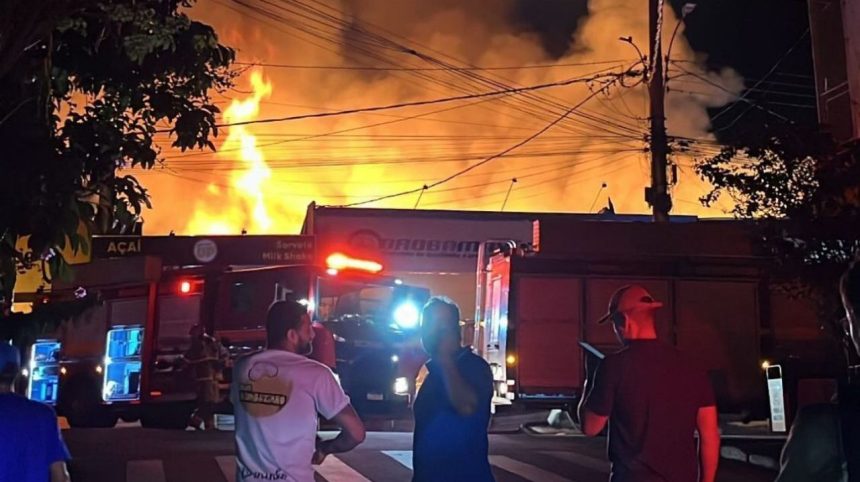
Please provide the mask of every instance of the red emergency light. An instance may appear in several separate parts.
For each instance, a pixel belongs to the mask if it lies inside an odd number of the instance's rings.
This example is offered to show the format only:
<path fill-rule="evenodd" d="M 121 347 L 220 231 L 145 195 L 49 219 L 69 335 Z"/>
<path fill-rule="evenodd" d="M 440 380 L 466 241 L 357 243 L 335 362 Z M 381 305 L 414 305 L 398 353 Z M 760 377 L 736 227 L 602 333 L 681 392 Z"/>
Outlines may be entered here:
<path fill-rule="evenodd" d="M 187 294 L 191 292 L 192 287 L 191 282 L 186 280 L 187 281 L 181 281 L 179 287 L 179 291 L 183 294 Z"/>
<path fill-rule="evenodd" d="M 375 273 L 382 271 L 383 267 L 380 263 L 370 260 L 354 258 L 348 256 L 342 253 L 332 253 L 326 260 L 326 264 L 329 269 L 338 270 L 338 271 L 351 269 L 365 271 Z"/>

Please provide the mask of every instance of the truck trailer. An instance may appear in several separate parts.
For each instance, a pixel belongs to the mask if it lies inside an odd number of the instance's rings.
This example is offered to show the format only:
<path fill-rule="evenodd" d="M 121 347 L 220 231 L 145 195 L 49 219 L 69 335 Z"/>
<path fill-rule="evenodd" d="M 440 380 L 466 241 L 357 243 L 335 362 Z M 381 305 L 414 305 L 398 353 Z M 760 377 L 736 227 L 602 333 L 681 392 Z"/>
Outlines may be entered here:
<path fill-rule="evenodd" d="M 644 285 L 665 306 L 657 312 L 658 337 L 686 353 L 710 375 L 721 411 L 760 416 L 767 413 L 768 401 L 764 367 L 780 363 L 786 376 L 789 407 L 796 403 L 796 384 L 801 379 L 829 378 L 837 371 L 834 341 L 821 329 L 811 304 L 791 298 L 775 287 L 767 271 L 771 260 L 753 251 L 750 225 L 733 221 L 701 221 L 694 223 L 669 224 L 575 221 L 556 218 L 536 221 L 533 242 L 489 254 L 479 261 L 475 345 L 493 368 L 497 397 L 529 403 L 572 406 L 581 396 L 586 374 L 598 361 L 578 343 L 585 342 L 606 354 L 622 348 L 609 325 L 595 323 L 605 313 L 613 291 L 631 283 Z"/>

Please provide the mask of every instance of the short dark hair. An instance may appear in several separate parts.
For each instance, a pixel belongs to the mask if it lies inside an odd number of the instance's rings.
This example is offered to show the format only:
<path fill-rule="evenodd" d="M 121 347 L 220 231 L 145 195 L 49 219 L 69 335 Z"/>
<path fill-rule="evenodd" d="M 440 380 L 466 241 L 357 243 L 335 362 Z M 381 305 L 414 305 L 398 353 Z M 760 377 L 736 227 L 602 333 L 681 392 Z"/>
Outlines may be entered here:
<path fill-rule="evenodd" d="M 286 300 L 284 301 L 277 301 L 271 304 L 268 310 L 266 320 L 267 345 L 272 346 L 280 345 L 285 339 L 289 330 L 298 328 L 303 318 L 309 312 L 306 306 L 294 300 Z"/>
<path fill-rule="evenodd" d="M 430 298 L 424 306 L 422 313 L 422 320 L 423 318 L 423 314 L 427 312 L 430 308 L 437 306 L 441 307 L 447 312 L 449 320 L 448 320 L 451 324 L 450 328 L 456 329 L 457 333 L 460 334 L 460 310 L 457 304 L 449 298 L 444 296 L 435 296 Z"/>
<path fill-rule="evenodd" d="M 14 363 L 9 362 L 0 367 L 0 385 L 10 386 L 14 384 L 19 374 L 20 367 Z"/>
<path fill-rule="evenodd" d="M 845 294 L 845 299 L 850 303 L 855 310 L 860 310 L 860 259 L 853 261 L 846 272 L 842 276 L 840 280 L 840 291 Z"/>
<path fill-rule="evenodd" d="M 17 370 L 3 370 L 0 374 L 0 386 L 10 386 L 14 385 L 19 373 Z"/>

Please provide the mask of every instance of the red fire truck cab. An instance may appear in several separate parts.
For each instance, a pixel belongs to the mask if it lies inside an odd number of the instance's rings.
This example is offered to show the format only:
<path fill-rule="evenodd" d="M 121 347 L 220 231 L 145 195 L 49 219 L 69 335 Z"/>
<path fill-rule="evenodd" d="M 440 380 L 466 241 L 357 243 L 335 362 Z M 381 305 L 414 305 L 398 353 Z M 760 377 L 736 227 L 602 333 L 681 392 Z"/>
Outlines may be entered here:
<path fill-rule="evenodd" d="M 312 263 L 312 238 L 304 236 L 234 237 L 141 237 L 97 239 L 96 250 L 110 257 L 74 267 L 74 280 L 56 283 L 47 303 L 95 294 L 100 301 L 72 320 L 65 321 L 51 338 L 41 340 L 31 349 L 29 396 L 56 405 L 59 413 L 66 416 L 72 426 L 112 426 L 119 417 L 128 420 L 140 419 L 145 427 L 185 428 L 196 395 L 182 356 L 190 344 L 189 329 L 200 323 L 222 346 L 224 362 L 222 389 L 227 390 L 231 376 L 229 368 L 236 357 L 265 347 L 265 311 L 274 300 L 293 299 L 306 305 L 320 337 L 313 345 L 319 351 L 312 356 L 334 369 L 357 406 L 406 407 L 414 390 L 414 379 L 424 361 L 417 335 L 418 315 L 430 292 L 378 274 L 383 266 L 368 260 L 357 260 L 341 255 L 328 256 L 328 266 Z M 263 265 L 267 256 L 275 266 L 247 267 L 229 265 L 231 249 L 244 252 L 236 258 L 245 266 Z M 272 252 L 263 251 L 260 259 L 248 259 L 250 249 L 259 244 L 277 246 Z M 191 263 L 178 254 L 190 246 L 195 255 Z M 195 249 L 202 243 L 207 250 Z M 214 262 L 217 255 L 225 262 Z"/>

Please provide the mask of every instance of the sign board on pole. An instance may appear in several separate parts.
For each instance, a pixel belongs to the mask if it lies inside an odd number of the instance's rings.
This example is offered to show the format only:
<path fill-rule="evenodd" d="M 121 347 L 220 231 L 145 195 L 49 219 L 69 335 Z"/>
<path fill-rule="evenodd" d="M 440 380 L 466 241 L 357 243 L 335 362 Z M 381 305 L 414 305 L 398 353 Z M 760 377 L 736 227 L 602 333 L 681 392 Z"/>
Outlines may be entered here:
<path fill-rule="evenodd" d="M 780 365 L 773 365 L 766 368 L 771 418 L 771 430 L 774 432 L 787 432 L 787 425 L 785 409 L 782 374 Z"/>

